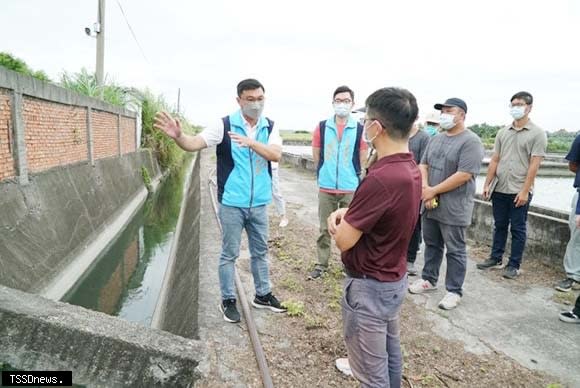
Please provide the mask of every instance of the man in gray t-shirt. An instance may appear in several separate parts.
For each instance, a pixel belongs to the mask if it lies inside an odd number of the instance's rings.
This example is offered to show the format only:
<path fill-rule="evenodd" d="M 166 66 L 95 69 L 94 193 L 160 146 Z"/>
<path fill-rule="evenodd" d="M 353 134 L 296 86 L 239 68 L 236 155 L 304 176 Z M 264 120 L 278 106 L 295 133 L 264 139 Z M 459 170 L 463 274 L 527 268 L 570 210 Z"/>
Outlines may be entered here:
<path fill-rule="evenodd" d="M 461 300 L 463 283 L 465 279 L 467 259 L 465 236 L 467 226 L 470 225 L 474 203 L 475 183 L 475 176 L 479 173 L 484 154 L 483 146 L 479 137 L 465 127 L 465 118 L 467 107 L 464 101 L 458 98 L 450 98 L 443 104 L 436 104 L 434 108 L 442 111 L 440 126 L 444 131 L 431 139 L 420 163 L 423 181 L 423 190 L 422 197 L 425 208 L 423 215 L 423 236 L 425 243 L 425 263 L 422 273 L 422 278 L 414 282 L 409 288 L 410 293 L 422 293 L 436 289 L 443 253 L 446 248 L 447 270 L 445 282 L 447 293 L 438 306 L 446 310 L 455 308 Z"/>
<path fill-rule="evenodd" d="M 528 116 L 532 108 L 533 98 L 529 92 L 520 92 L 511 97 L 510 104 L 510 113 L 514 119 L 513 123 L 505 127 L 498 132 L 495 141 L 494 153 L 490 161 L 488 172 L 483 192 L 485 198 L 491 198 L 492 202 L 494 221 L 493 244 L 490 256 L 487 260 L 476 265 L 478 269 L 501 268 L 509 227 L 512 237 L 511 251 L 508 264 L 504 270 L 503 277 L 511 280 L 518 276 L 526 241 L 527 227 L 527 215 L 532 196 L 533 185 L 536 175 L 546 151 L 547 143 L 547 137 L 545 131 L 533 123 Z M 495 189 L 491 186 L 492 181 L 496 182 Z"/>

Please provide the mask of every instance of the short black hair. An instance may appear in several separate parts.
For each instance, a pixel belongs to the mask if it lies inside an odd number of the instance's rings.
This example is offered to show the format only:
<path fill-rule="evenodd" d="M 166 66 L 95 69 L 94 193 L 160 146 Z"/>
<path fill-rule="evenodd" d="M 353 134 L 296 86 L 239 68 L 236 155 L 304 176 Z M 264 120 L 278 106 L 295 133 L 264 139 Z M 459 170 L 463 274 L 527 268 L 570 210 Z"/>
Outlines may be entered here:
<path fill-rule="evenodd" d="M 333 99 L 335 98 L 337 94 L 347 92 L 350 94 L 352 100 L 354 101 L 354 92 L 348 86 L 344 85 L 341 86 L 340 86 L 334 91 L 333 95 Z"/>
<path fill-rule="evenodd" d="M 378 90 L 372 93 L 366 100 L 365 104 L 368 118 L 378 120 L 392 139 L 408 139 L 412 127 L 418 116 L 418 108 L 416 99 L 412 93 L 406 89 L 393 87 L 386 87 Z"/>
<path fill-rule="evenodd" d="M 238 97 L 241 97 L 243 91 L 248 90 L 253 90 L 261 88 L 265 93 L 265 89 L 263 86 L 258 80 L 254 79 L 245 79 L 240 82 L 237 86 L 237 91 Z"/>
<path fill-rule="evenodd" d="M 515 94 L 511 97 L 510 102 L 514 102 L 512 101 L 516 99 L 521 99 L 523 100 L 529 105 L 533 104 L 533 97 L 530 93 L 525 91 L 522 91 Z"/>

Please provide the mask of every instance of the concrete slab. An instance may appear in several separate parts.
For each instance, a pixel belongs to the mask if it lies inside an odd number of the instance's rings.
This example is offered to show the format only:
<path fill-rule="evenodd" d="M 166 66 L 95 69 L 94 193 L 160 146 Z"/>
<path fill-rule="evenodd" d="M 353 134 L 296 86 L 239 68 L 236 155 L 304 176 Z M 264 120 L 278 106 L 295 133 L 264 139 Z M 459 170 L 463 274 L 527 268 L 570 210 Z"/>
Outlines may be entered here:
<path fill-rule="evenodd" d="M 141 325 L 75 306 L 53 301 L 17 290 L 0 286 L 0 362 L 5 362 L 19 370 L 72 370 L 74 383 L 94 387 L 190 387 L 202 376 L 197 367 L 206 354 L 203 344 L 198 341 L 190 340 L 161 331 L 149 329 Z"/>
<path fill-rule="evenodd" d="M 409 295 L 411 301 L 425 307 L 425 313 L 434 323 L 438 334 L 445 338 L 462 341 L 466 350 L 477 354 L 495 351 L 502 352 L 528 368 L 542 371 L 560 378 L 564 382 L 580 388 L 580 327 L 560 322 L 557 317 L 563 306 L 550 299 L 556 291 L 543 287 L 526 284 L 521 284 L 516 281 L 497 281 L 484 276 L 475 267 L 475 262 L 470 260 L 468 264 L 468 273 L 465 285 L 465 296 L 457 309 L 448 312 L 438 309 L 437 304 L 444 295 L 443 276 L 440 280 L 440 290 L 430 295 Z M 313 173 L 288 167 L 282 165 L 280 172 L 281 189 L 284 196 L 303 221 L 318 225 L 316 180 Z M 422 267 L 422 256 L 418 260 L 418 265 Z M 441 274 L 445 274 L 445 265 L 441 270 Z"/>

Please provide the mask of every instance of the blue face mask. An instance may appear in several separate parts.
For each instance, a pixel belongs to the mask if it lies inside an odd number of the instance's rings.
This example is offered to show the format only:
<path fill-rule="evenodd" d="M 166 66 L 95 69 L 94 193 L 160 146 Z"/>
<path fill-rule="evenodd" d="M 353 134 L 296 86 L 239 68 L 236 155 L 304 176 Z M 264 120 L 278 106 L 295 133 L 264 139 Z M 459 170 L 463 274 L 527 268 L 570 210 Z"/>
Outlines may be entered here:
<path fill-rule="evenodd" d="M 436 126 L 432 125 L 426 125 L 424 128 L 425 132 L 431 136 L 433 136 L 437 134 L 438 132 L 438 130 Z"/>
<path fill-rule="evenodd" d="M 342 103 L 334 103 L 333 106 L 336 115 L 340 117 L 348 117 L 350 113 L 351 109 L 351 105 L 350 104 Z"/>

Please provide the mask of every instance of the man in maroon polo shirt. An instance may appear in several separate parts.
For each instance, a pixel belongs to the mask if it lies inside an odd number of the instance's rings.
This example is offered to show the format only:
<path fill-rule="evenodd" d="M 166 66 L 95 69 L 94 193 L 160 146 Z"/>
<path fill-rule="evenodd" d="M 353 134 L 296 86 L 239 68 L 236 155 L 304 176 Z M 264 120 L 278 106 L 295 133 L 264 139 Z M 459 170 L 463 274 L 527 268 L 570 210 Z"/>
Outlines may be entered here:
<path fill-rule="evenodd" d="M 364 137 L 376 150 L 378 159 L 368 172 L 356 191 L 349 207 L 340 209 L 332 213 L 328 220 L 328 228 L 342 254 L 342 260 L 347 274 L 342 302 L 343 326 L 350 368 L 363 387 L 400 387 L 402 376 L 402 359 L 399 333 L 400 329 L 399 316 L 400 308 L 407 290 L 406 263 L 407 250 L 419 213 L 417 205 L 421 199 L 421 174 L 408 147 L 408 140 L 411 128 L 418 115 L 418 109 L 415 97 L 408 90 L 396 88 L 384 88 L 376 91 L 367 98 L 364 125 Z M 337 366 L 344 364 L 344 360 L 337 360 Z"/>

